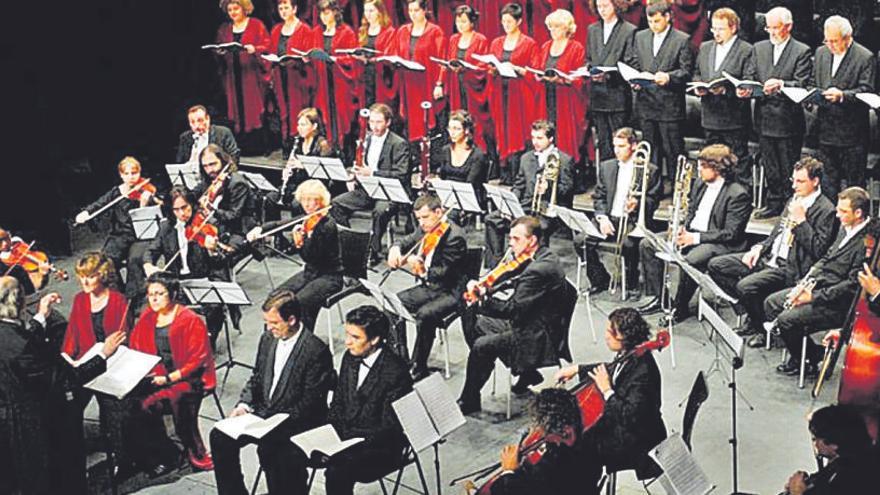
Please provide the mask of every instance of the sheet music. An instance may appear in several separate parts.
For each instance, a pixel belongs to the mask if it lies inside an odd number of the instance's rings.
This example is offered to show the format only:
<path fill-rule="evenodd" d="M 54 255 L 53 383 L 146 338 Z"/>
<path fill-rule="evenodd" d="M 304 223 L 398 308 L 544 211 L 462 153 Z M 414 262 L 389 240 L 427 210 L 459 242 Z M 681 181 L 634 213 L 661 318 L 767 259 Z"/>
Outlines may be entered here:
<path fill-rule="evenodd" d="M 516 218 L 526 215 L 517 197 L 509 190 L 489 184 L 483 184 L 489 197 L 502 214 Z"/>
<path fill-rule="evenodd" d="M 363 438 L 357 437 L 342 441 L 331 424 L 327 424 L 291 437 L 291 442 L 298 446 L 309 458 L 316 451 L 326 455 L 331 456 L 351 446 L 363 441 Z"/>
<path fill-rule="evenodd" d="M 654 80 L 655 74 L 645 71 L 640 71 L 622 62 L 618 62 L 617 65 L 620 75 L 628 82 L 635 80 L 639 83 L 642 81 L 646 81 L 653 82 Z"/>
<path fill-rule="evenodd" d="M 386 55 L 382 56 L 376 57 L 373 60 L 377 62 L 385 61 L 398 64 L 402 66 L 407 69 L 415 71 L 425 71 L 426 67 L 417 62 L 405 59 L 395 55 Z"/>
<path fill-rule="evenodd" d="M 430 376 L 414 384 L 414 389 L 418 395 L 440 436 L 444 437 L 465 424 L 466 420 L 456 402 L 455 398 L 444 380 L 439 373 L 432 373 Z"/>
<path fill-rule="evenodd" d="M 173 186 L 183 186 L 193 190 L 200 182 L 200 177 L 197 163 L 185 163 L 183 164 L 166 164 L 165 168 Z"/>
<path fill-rule="evenodd" d="M 605 240 L 608 236 L 602 234 L 588 217 L 583 212 L 570 209 L 557 205 L 554 210 L 562 221 L 574 231 L 583 233 L 589 236 Z"/>
<path fill-rule="evenodd" d="M 349 179 L 348 174 L 341 160 L 337 158 L 331 158 L 297 155 L 296 157 L 303 166 L 307 174 L 310 178 L 321 179 L 326 179 L 345 182 Z"/>
<path fill-rule="evenodd" d="M 662 483 L 670 495 L 704 495 L 713 490 L 714 486 L 700 467 L 686 446 L 680 434 L 676 433 L 670 436 L 659 445 L 648 452 L 649 456 L 657 462 L 664 471 L 667 483 Z"/>
<path fill-rule="evenodd" d="M 783 87 L 780 91 L 797 104 L 805 101 L 810 102 L 817 102 L 824 99 L 816 88 L 809 90 L 804 88 L 792 87 Z"/>
<path fill-rule="evenodd" d="M 738 79 L 727 72 L 722 70 L 722 75 L 729 81 L 737 88 L 752 89 L 752 96 L 762 96 L 765 94 L 763 90 L 763 84 L 759 82 L 751 80 L 742 80 Z"/>
<path fill-rule="evenodd" d="M 702 295 L 699 297 L 699 313 L 701 318 L 709 322 L 711 327 L 717 332 L 725 343 L 740 360 L 744 357 L 744 345 L 745 339 L 741 336 L 735 333 L 733 330 L 713 308 L 707 303 Z"/>
<path fill-rule="evenodd" d="M 249 413 L 240 416 L 230 417 L 217 421 L 213 426 L 232 438 L 237 439 L 244 434 L 256 439 L 260 439 L 273 430 L 290 416 L 288 413 L 278 413 L 268 418 L 264 419 L 254 414 Z"/>
<path fill-rule="evenodd" d="M 442 438 L 433 424 L 429 415 L 418 394 L 414 392 L 410 393 L 395 401 L 392 405 L 399 421 L 410 444 L 417 452 L 421 451 L 437 442 Z"/>
<path fill-rule="evenodd" d="M 201 279 L 186 279 L 180 281 L 180 286 L 193 304 L 217 304 L 240 305 L 248 305 L 252 304 L 244 290 L 237 284 L 233 282 L 219 281 L 211 281 L 202 277 Z"/>
<path fill-rule="evenodd" d="M 467 212 L 481 213 L 482 211 L 478 201 L 472 184 L 465 182 L 446 180 L 435 178 L 430 180 L 430 183 L 438 195 L 444 208 L 459 209 L 463 210 Z"/>
<path fill-rule="evenodd" d="M 872 93 L 857 93 L 856 98 L 868 105 L 873 109 L 880 108 L 880 95 Z"/>
<path fill-rule="evenodd" d="M 160 206 L 150 206 L 129 210 L 129 214 L 132 220 L 132 223 L 137 239 L 142 240 L 154 239 L 159 232 L 160 222 L 164 220 Z"/>
<path fill-rule="evenodd" d="M 262 191 L 271 192 L 276 192 L 279 190 L 261 174 L 252 172 L 248 172 L 239 170 L 238 173 L 244 177 L 258 189 Z"/>
<path fill-rule="evenodd" d="M 372 176 L 364 176 L 358 175 L 355 177 L 370 197 L 376 200 L 381 200 L 399 203 L 410 204 L 411 202 L 407 193 L 398 179 Z"/>
<path fill-rule="evenodd" d="M 160 357 L 133 350 L 125 346 L 119 346 L 114 354 L 106 362 L 107 368 L 105 372 L 84 385 L 85 388 L 115 396 L 120 399 L 124 397 L 147 375 L 160 360 Z M 98 342 L 77 361 L 73 361 L 65 353 L 61 354 L 66 360 L 76 367 L 96 356 L 103 348 L 104 342 Z"/>
<path fill-rule="evenodd" d="M 396 294 L 385 290 L 378 285 L 366 279 L 359 279 L 365 288 L 367 288 L 374 299 L 379 302 L 383 310 L 389 312 L 406 320 L 415 323 L 415 319 L 409 312 L 399 299 Z"/>
<path fill-rule="evenodd" d="M 510 62 L 501 62 L 494 54 L 473 54 L 474 59 L 484 63 L 490 64 L 495 67 L 495 68 L 502 77 L 511 78 L 516 78 L 519 76 Z"/>

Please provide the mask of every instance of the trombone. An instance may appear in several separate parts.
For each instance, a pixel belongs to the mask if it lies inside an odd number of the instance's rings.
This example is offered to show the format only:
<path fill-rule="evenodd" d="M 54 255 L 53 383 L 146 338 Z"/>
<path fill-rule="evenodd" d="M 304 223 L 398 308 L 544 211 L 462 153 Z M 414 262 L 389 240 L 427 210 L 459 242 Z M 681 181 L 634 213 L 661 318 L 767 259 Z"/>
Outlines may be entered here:
<path fill-rule="evenodd" d="M 555 216 L 554 207 L 555 209 L 557 198 L 557 188 L 561 165 L 561 160 L 558 149 L 554 148 L 548 155 L 544 168 L 539 173 L 536 178 L 531 205 L 531 211 L 534 216 Z M 545 194 L 547 185 L 551 186 L 551 197 L 546 207 L 541 200 L 543 195 L 538 192 L 541 184 L 544 184 Z"/>
<path fill-rule="evenodd" d="M 613 254 L 614 260 L 609 287 L 609 292 L 614 294 L 620 286 L 622 298 L 626 297 L 626 286 L 625 275 L 626 267 L 623 252 L 623 246 L 627 237 L 641 238 L 645 236 L 646 226 L 646 199 L 649 182 L 650 162 L 652 150 L 649 141 L 640 141 L 635 150 L 633 160 L 633 171 L 623 212 L 618 221 Z M 630 212 L 626 212 L 626 204 L 637 198 L 639 202 L 637 220 L 632 230 L 628 229 Z"/>

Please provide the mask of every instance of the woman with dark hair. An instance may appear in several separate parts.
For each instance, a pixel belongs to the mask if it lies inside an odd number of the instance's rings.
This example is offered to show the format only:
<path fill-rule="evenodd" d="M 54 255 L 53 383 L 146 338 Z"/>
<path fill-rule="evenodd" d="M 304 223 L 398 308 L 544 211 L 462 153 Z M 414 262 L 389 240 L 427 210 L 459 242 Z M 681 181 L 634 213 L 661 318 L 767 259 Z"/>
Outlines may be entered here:
<path fill-rule="evenodd" d="M 507 183 L 512 184 L 518 169 L 519 155 L 525 148 L 530 139 L 530 125 L 537 118 L 538 110 L 535 97 L 536 90 L 534 82 L 529 78 L 525 78 L 526 71 L 520 67 L 532 65 L 538 49 L 534 40 L 521 31 L 523 16 L 523 9 L 518 3 L 508 3 L 501 9 L 500 22 L 506 34 L 496 38 L 490 43 L 489 53 L 503 62 L 509 62 L 515 66 L 519 77 L 512 79 L 500 76 L 493 67 L 489 67 L 490 81 L 489 101 L 491 114 L 495 125 L 495 137 L 497 141 L 499 162 L 504 172 L 502 180 Z"/>
<path fill-rule="evenodd" d="M 344 49 L 352 49 L 357 47 L 357 38 L 353 29 L 343 22 L 339 3 L 335 0 L 319 0 L 317 4 L 319 15 L 319 22 L 313 30 L 313 47 L 328 53 L 330 61 L 313 59 L 317 76 L 317 89 L 315 97 L 315 105 L 321 112 L 329 141 L 340 149 L 345 149 L 344 143 L 350 136 L 357 112 L 361 105 L 356 85 L 359 78 L 359 69 L 350 55 L 338 55 L 335 50 Z"/>
<path fill-rule="evenodd" d="M 282 172 L 283 191 L 280 191 L 282 204 L 288 206 L 295 216 L 301 214 L 302 209 L 292 196 L 299 184 L 307 180 L 308 176 L 303 165 L 297 157 L 302 156 L 315 156 L 328 157 L 334 155 L 334 148 L 326 138 L 320 114 L 316 108 L 305 108 L 298 112 L 296 119 L 296 135 L 290 144 L 290 149 L 284 154 L 289 156 L 286 165 Z M 279 194 L 273 192 L 268 195 L 267 200 L 271 203 L 277 203 Z"/>
<path fill-rule="evenodd" d="M 243 49 L 217 50 L 220 72 L 226 94 L 227 110 L 227 118 L 234 123 L 234 132 L 241 136 L 263 128 L 264 103 L 267 86 L 268 65 L 260 56 L 270 50 L 270 41 L 269 34 L 264 24 L 258 19 L 249 17 L 254 9 L 252 0 L 223 0 L 220 4 L 223 11 L 228 15 L 230 22 L 224 24 L 219 28 L 216 39 L 216 44 L 235 42 L 242 44 Z"/>
<path fill-rule="evenodd" d="M 487 154 L 475 143 L 475 124 L 469 113 L 463 110 L 458 110 L 451 113 L 449 118 L 447 131 L 449 136 L 449 143 L 436 152 L 432 153 L 432 168 L 440 179 L 471 183 L 480 202 L 481 207 L 485 208 L 485 190 L 483 185 L 486 181 L 488 166 Z"/>
<path fill-rule="evenodd" d="M 397 99 L 397 77 L 392 67 L 387 64 L 377 64 L 372 61 L 373 55 L 357 55 L 352 57 L 363 64 L 363 70 L 360 101 L 362 107 L 368 107 L 376 103 L 384 103 L 395 106 L 391 103 Z M 361 47 L 377 51 L 383 54 L 391 52 L 393 45 L 396 31 L 393 25 L 386 6 L 382 0 L 365 0 L 364 5 L 364 15 L 358 33 L 358 43 Z"/>
<path fill-rule="evenodd" d="M 652 463 L 646 453 L 666 437 L 666 430 L 661 414 L 661 376 L 653 355 L 648 351 L 638 357 L 632 357 L 608 369 L 604 363 L 596 365 L 574 365 L 562 369 L 556 373 L 556 381 L 566 381 L 577 375 L 581 381 L 592 380 L 604 397 L 605 403 L 603 415 L 594 426 L 585 433 L 581 441 L 583 456 L 583 479 L 587 494 L 598 494 L 597 486 L 601 476 L 603 466 L 636 466 L 640 469 L 650 467 Z M 637 310 L 630 308 L 619 308 L 611 312 L 605 334 L 606 344 L 610 350 L 621 356 L 647 341 L 651 334 L 650 327 Z"/>
<path fill-rule="evenodd" d="M 213 470 L 213 462 L 204 445 L 198 426 L 198 414 L 203 396 L 216 386 L 215 364 L 205 324 L 197 314 L 179 302 L 180 284 L 174 276 L 164 272 L 156 272 L 147 279 L 147 296 L 148 306 L 141 315 L 130 336 L 130 348 L 149 354 L 158 355 L 161 359 L 151 371 L 151 380 L 133 391 L 125 400 L 131 411 L 125 430 L 128 454 L 135 463 L 149 470 L 148 474 L 155 477 L 168 473 L 177 465 L 178 450 L 165 433 L 161 412 L 171 410 L 176 433 L 186 449 L 190 463 L 195 470 Z"/>
<path fill-rule="evenodd" d="M 271 79 L 280 116 L 282 148 L 289 149 L 289 142 L 294 136 L 295 123 L 293 117 L 299 109 L 310 106 L 312 102 L 315 77 L 313 67 L 304 60 L 272 64 Z M 271 48 L 278 57 L 286 55 L 295 55 L 296 51 L 307 52 L 312 46 L 312 28 L 297 17 L 298 11 L 297 5 L 290 0 L 277 0 L 277 11 L 282 21 L 274 26 L 271 32 Z"/>

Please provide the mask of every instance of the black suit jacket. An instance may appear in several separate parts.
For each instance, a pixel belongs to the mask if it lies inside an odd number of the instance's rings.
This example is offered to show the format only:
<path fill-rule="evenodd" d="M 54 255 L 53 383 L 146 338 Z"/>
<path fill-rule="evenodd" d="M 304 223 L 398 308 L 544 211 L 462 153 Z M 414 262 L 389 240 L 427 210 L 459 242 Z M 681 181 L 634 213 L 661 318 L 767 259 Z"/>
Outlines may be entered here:
<path fill-rule="evenodd" d="M 615 66 L 621 61 L 631 66 L 637 65 L 633 46 L 636 27 L 622 19 L 618 19 L 611 32 L 607 45 L 604 41 L 603 28 L 603 22 L 601 19 L 588 27 L 586 62 L 588 66 Z M 631 86 L 616 72 L 610 72 L 604 82 L 590 81 L 590 110 L 597 112 L 621 112 L 629 110 Z"/>
<path fill-rule="evenodd" d="M 806 220 L 793 229 L 794 243 L 790 249 L 786 264 L 786 269 L 793 280 L 800 280 L 815 262 L 819 260 L 828 250 L 832 240 L 836 237 L 839 224 L 835 219 L 836 212 L 835 207 L 825 195 L 820 194 L 815 201 L 807 211 Z M 764 258 L 769 260 L 772 255 L 772 248 L 776 238 L 783 233 L 783 225 L 781 221 L 776 224 L 770 234 L 761 244 Z M 783 211 L 787 211 L 790 198 Z"/>
<path fill-rule="evenodd" d="M 341 254 L 341 248 L 339 242 L 337 224 L 330 214 L 324 216 L 315 227 L 310 236 L 305 239 L 302 247 L 299 251 L 301 257 L 306 263 L 304 270 L 307 274 L 313 277 L 334 274 L 341 274 L 343 270 Z M 290 221 L 288 220 L 278 220 L 263 224 L 261 228 L 264 233 Z"/>
<path fill-rule="evenodd" d="M 394 132 L 388 131 L 388 135 L 383 144 L 377 169 L 373 174 L 379 177 L 394 178 L 399 179 L 405 188 L 409 188 L 410 164 L 410 153 L 409 144 L 401 137 Z M 366 150 L 369 150 L 373 136 L 368 134 L 365 141 L 365 160 L 367 155 Z"/>
<path fill-rule="evenodd" d="M 773 44 L 768 40 L 758 42 L 754 47 L 757 81 L 763 83 L 770 79 L 779 79 L 784 81 L 784 87 L 808 87 L 812 71 L 811 49 L 805 44 L 791 38 L 783 50 L 776 64 L 773 64 Z M 779 138 L 801 136 L 805 133 L 805 120 L 803 107 L 795 103 L 780 91 L 772 95 L 756 98 L 756 124 L 761 135 Z"/>
<path fill-rule="evenodd" d="M 227 127 L 216 125 L 211 125 L 209 129 L 209 144 L 216 144 L 233 157 L 236 165 L 239 161 L 241 153 L 234 136 L 231 130 Z M 176 163 L 185 163 L 189 160 L 192 148 L 194 142 L 192 130 L 187 130 L 180 135 L 176 158 Z"/>
<path fill-rule="evenodd" d="M 520 167 L 512 191 L 520 200 L 521 204 L 528 215 L 539 174 L 543 169 L 539 164 L 534 150 L 530 150 L 520 158 Z M 571 156 L 558 149 L 560 160 L 560 169 L 557 184 L 557 205 L 570 206 L 573 198 L 573 162 Z M 546 205 L 551 197 L 552 187 L 548 187 L 541 201 Z"/>
<path fill-rule="evenodd" d="M 693 80 L 707 82 L 722 77 L 722 72 L 726 72 L 739 79 L 753 80 L 755 76 L 752 45 L 738 36 L 734 41 L 733 45 L 717 71 L 715 69 L 716 42 L 712 40 L 704 42 L 700 47 Z M 707 94 L 701 98 L 701 105 L 702 127 L 708 130 L 731 130 L 747 128 L 751 117 L 751 105 L 749 99 L 742 99 L 737 97 L 733 88 L 728 84 L 726 94 L 719 95 Z"/>
<path fill-rule="evenodd" d="M 583 493 L 583 483 L 582 472 L 586 461 L 580 453 L 577 447 L 570 447 L 566 445 L 547 442 L 546 450 L 537 464 L 524 463 L 517 469 L 511 473 L 501 475 L 491 486 L 491 495 L 532 495 L 540 493 L 559 495 L 574 495 Z"/>
<path fill-rule="evenodd" d="M 246 179 L 237 173 L 232 173 L 226 181 L 221 193 L 222 197 L 214 213 L 213 217 L 220 228 L 222 234 L 243 236 L 257 225 L 257 199 Z M 193 192 L 200 198 L 213 181 L 202 171 L 202 180 Z"/>
<path fill-rule="evenodd" d="M 256 415 L 266 418 L 278 413 L 287 413 L 291 416 L 283 423 L 283 427 L 289 430 L 291 435 L 325 424 L 327 416 L 327 395 L 335 384 L 336 375 L 333 367 L 332 358 L 327 346 L 311 332 L 301 328 L 299 336 L 280 377 L 273 394 L 270 394 L 274 373 L 275 354 L 278 342 L 269 332 L 264 332 L 259 342 L 254 369 L 250 378 L 240 394 L 240 402 L 250 406 Z"/>
<path fill-rule="evenodd" d="M 527 369 L 558 364 L 557 347 L 554 343 L 554 334 L 560 330 L 561 322 L 568 316 L 563 313 L 565 277 L 559 258 L 547 248 L 539 248 L 533 259 L 517 278 L 511 279 L 514 289 L 512 296 L 504 301 L 497 298 L 487 298 L 479 308 L 479 313 L 492 317 L 508 320 L 511 324 L 515 343 L 512 353 L 512 369 L 516 375 Z"/>
<path fill-rule="evenodd" d="M 430 266 L 424 280 L 427 286 L 433 288 L 459 296 L 465 291 L 468 278 L 462 267 L 467 251 L 466 239 L 460 227 L 450 222 L 449 227 L 434 250 Z M 425 234 L 418 228 L 414 233 L 401 240 L 398 246 L 402 253 L 406 253 L 423 239 Z"/>
<path fill-rule="evenodd" d="M 869 121 L 868 107 L 854 96 L 861 92 L 875 92 L 876 63 L 874 55 L 866 48 L 854 41 L 842 60 L 834 77 L 831 76 L 833 56 L 827 47 L 823 46 L 816 49 L 813 72 L 813 84 L 820 92 L 834 86 L 844 92 L 844 100 L 839 103 L 824 102 L 818 106 L 817 120 L 819 127 L 818 135 L 821 144 L 835 146 L 848 146 L 865 143 L 868 138 Z"/>
<path fill-rule="evenodd" d="M 686 83 L 690 81 L 694 68 L 694 57 L 688 34 L 671 28 L 655 57 L 653 53 L 653 32 L 649 29 L 639 31 L 635 36 L 635 52 L 637 56 L 638 69 L 652 73 L 665 72 L 669 74 L 670 82 L 665 86 L 644 87 L 635 92 L 635 106 L 640 117 L 644 119 L 656 121 L 677 121 L 686 119 L 686 108 L 685 95 Z"/>
<path fill-rule="evenodd" d="M 343 440 L 354 437 L 362 437 L 374 447 L 382 447 L 392 450 L 404 447 L 406 440 L 391 404 L 412 390 L 412 379 L 408 371 L 408 364 L 390 349 L 385 347 L 375 361 L 361 387 L 357 389 L 358 373 L 361 363 L 348 352 L 344 354 L 340 367 L 338 384 L 334 392 L 328 419 Z"/>
<path fill-rule="evenodd" d="M 667 433 L 661 412 L 661 375 L 653 355 L 649 352 L 626 363 L 617 378 L 612 384 L 614 394 L 606 401 L 603 415 L 592 429 L 588 431 L 589 439 L 595 442 L 595 449 L 602 454 L 608 465 L 630 464 L 667 437 Z M 590 378 L 587 373 L 595 366 L 582 364 L 579 368 L 579 377 L 582 381 Z M 608 373 L 613 376 L 615 369 L 609 369 Z"/>
<path fill-rule="evenodd" d="M 813 303 L 819 306 L 832 307 L 843 309 L 847 307 L 856 294 L 859 288 L 857 276 L 862 267 L 863 263 L 867 262 L 864 240 L 866 233 L 866 228 L 862 229 L 840 248 L 840 243 L 845 237 L 845 229 L 840 226 L 838 234 L 826 255 L 821 258 L 814 266 L 812 273 L 816 280 L 816 285 L 812 292 Z"/>
<path fill-rule="evenodd" d="M 599 173 L 596 187 L 593 193 L 594 208 L 596 217 L 603 215 L 610 218 L 612 206 L 617 190 L 617 179 L 619 168 L 618 160 L 612 159 L 600 162 Z M 648 183 L 647 192 L 645 200 L 645 213 L 646 223 L 650 227 L 653 223 L 653 213 L 660 201 L 662 192 L 662 185 L 658 168 L 653 164 L 649 164 Z M 638 218 L 639 211 L 638 207 L 632 214 L 633 219 Z M 633 173 L 639 173 L 639 169 L 635 169 Z"/>
<path fill-rule="evenodd" d="M 151 241 L 144 254 L 143 261 L 156 265 L 159 259 L 164 256 L 167 263 L 172 257 L 176 257 L 171 264 L 165 267 L 165 270 L 175 274 L 179 274 L 182 266 L 181 256 L 177 256 L 179 249 L 176 227 L 176 220 L 165 220 L 161 225 L 156 237 Z M 216 276 L 223 268 L 222 258 L 211 256 L 206 249 L 193 242 L 189 242 L 186 260 L 191 273 L 184 278 L 198 278 Z"/>
<path fill-rule="evenodd" d="M 744 233 L 750 217 L 752 209 L 751 201 L 747 192 L 743 186 L 731 179 L 726 179 L 712 209 L 707 231 L 700 234 L 700 242 L 726 245 L 733 250 L 739 250 L 744 248 L 746 244 Z M 687 230 L 692 231 L 691 224 L 697 211 L 700 202 L 707 189 L 707 185 L 699 180 L 691 192 L 688 208 L 688 214 L 685 224 Z"/>

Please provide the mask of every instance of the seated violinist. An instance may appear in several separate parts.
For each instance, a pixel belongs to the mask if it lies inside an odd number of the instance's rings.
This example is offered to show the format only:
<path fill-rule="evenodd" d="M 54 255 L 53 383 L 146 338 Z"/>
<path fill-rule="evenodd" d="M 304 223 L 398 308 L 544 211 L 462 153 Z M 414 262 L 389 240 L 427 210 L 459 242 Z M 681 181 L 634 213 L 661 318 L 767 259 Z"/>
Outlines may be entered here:
<path fill-rule="evenodd" d="M 301 204 L 307 217 L 286 230 L 292 231 L 293 245 L 305 262 L 305 267 L 279 286 L 279 289 L 293 291 L 302 308 L 302 323 L 308 330 L 313 332 L 317 317 L 323 304 L 329 296 L 340 291 L 343 283 L 342 276 L 343 267 L 336 223 L 327 211 L 330 201 L 330 193 L 321 181 L 314 179 L 304 181 L 297 187 L 295 195 L 297 203 Z M 255 241 L 265 232 L 275 229 L 292 221 L 275 221 L 253 228 L 247 235 L 248 241 Z"/>
<path fill-rule="evenodd" d="M 512 444 L 505 446 L 501 452 L 501 473 L 491 485 L 491 495 L 527 495 L 541 493 L 551 493 L 560 495 L 581 493 L 581 475 L 582 463 L 576 447 L 582 431 L 581 413 L 575 396 L 565 390 L 557 388 L 548 388 L 535 395 L 528 407 L 531 420 L 529 434 L 520 445 Z"/>
<path fill-rule="evenodd" d="M 585 432 L 581 440 L 583 459 L 581 475 L 587 490 L 581 493 L 597 494 L 603 466 L 614 468 L 649 468 L 652 462 L 645 454 L 666 437 L 666 429 L 661 416 L 661 378 L 658 366 L 650 352 L 646 352 L 639 357 L 621 358 L 638 346 L 645 344 L 650 336 L 650 327 L 634 308 L 619 308 L 611 312 L 605 334 L 605 339 L 608 349 L 616 353 L 615 365 L 608 367 L 604 364 L 571 366 L 559 370 L 556 375 L 557 381 L 566 381 L 577 375 L 581 381 L 592 380 L 604 398 L 604 408 L 601 418 Z"/>
<path fill-rule="evenodd" d="M 28 245 L 19 238 L 11 236 L 9 232 L 0 227 L 0 275 L 7 275 L 17 279 L 25 295 L 30 295 L 43 288 L 49 282 L 46 276 L 51 270 L 51 265 L 47 262 L 41 262 L 37 264 L 34 270 L 27 270 L 16 260 L 20 257 L 15 254 L 24 251 L 29 251 Z"/>
<path fill-rule="evenodd" d="M 446 220 L 440 199 L 433 194 L 420 196 L 414 203 L 413 208 L 419 224 L 420 230 L 394 244 L 389 250 L 388 264 L 391 269 L 406 267 L 417 277 L 419 284 L 398 294 L 401 301 L 416 319 L 417 335 L 412 358 L 412 374 L 414 379 L 418 380 L 428 375 L 427 363 L 434 340 L 437 326 L 440 320 L 457 309 L 467 282 L 465 272 L 462 267 L 467 249 L 466 239 L 458 226 Z M 394 337 L 402 356 L 407 356 L 405 321 L 399 319 Z"/>

